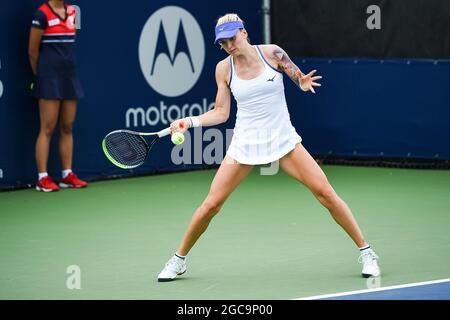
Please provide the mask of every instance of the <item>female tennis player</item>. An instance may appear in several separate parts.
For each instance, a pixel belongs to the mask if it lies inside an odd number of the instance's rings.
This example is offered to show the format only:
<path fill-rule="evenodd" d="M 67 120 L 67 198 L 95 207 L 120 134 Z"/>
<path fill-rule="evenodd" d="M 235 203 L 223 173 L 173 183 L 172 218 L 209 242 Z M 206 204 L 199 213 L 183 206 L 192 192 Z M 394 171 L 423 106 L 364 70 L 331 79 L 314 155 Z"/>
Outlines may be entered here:
<path fill-rule="evenodd" d="M 294 178 L 308 187 L 321 204 L 327 208 L 335 220 L 348 234 L 360 250 L 360 258 L 359 262 L 363 263 L 362 275 L 365 277 L 381 275 L 377 262 L 378 257 L 365 240 L 361 231 L 347 204 L 338 196 L 328 181 L 323 171 L 301 143 L 302 139 L 291 124 L 284 93 L 283 71 L 301 90 L 315 92 L 315 87 L 321 86 L 317 82 L 321 77 L 315 75 L 316 69 L 304 75 L 291 60 L 284 50 L 276 45 L 262 45 L 252 46 L 248 40 L 248 34 L 241 19 L 235 14 L 227 14 L 218 20 L 215 30 L 216 40 L 229 56 L 217 64 L 216 71 L 217 92 L 215 108 L 197 117 L 190 117 L 174 121 L 171 125 L 172 131 L 184 132 L 186 127 L 212 126 L 225 122 L 229 116 L 231 92 L 236 99 L 238 108 L 234 134 L 226 155 L 214 178 L 208 195 L 194 214 L 182 241 L 175 255 L 168 261 L 158 277 L 158 281 L 171 281 L 186 271 L 186 256 L 198 239 L 207 228 L 213 217 L 217 214 L 227 198 L 251 170 L 253 165 L 264 164 L 279 160 L 280 167 Z"/>
<path fill-rule="evenodd" d="M 40 119 L 40 130 L 36 144 L 36 158 L 38 173 L 37 190 L 47 192 L 58 191 L 60 187 L 65 188 L 79 188 L 86 187 L 87 183 L 76 176 L 72 171 L 72 164 L 73 142 L 72 127 L 75 119 L 77 107 L 77 100 L 83 96 L 82 88 L 77 75 L 74 55 L 75 29 L 75 11 L 73 7 L 66 4 L 61 0 L 50 0 L 41 5 L 35 14 L 30 32 L 29 47 L 29 56 L 32 69 L 35 79 L 32 90 L 35 97 L 39 99 Z M 59 148 L 62 165 L 62 178 L 58 186 L 47 172 L 47 165 L 51 138 L 59 118 Z"/>

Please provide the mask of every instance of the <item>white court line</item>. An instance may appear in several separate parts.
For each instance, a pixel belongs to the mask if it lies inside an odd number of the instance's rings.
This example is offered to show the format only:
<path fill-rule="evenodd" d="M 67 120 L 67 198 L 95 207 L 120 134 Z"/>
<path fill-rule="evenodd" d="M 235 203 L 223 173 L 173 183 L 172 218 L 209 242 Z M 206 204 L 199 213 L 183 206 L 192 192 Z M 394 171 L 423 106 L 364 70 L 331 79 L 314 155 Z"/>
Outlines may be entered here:
<path fill-rule="evenodd" d="M 448 282 L 450 281 L 450 278 L 446 278 L 448 279 L 445 279 L 430 281 L 414 283 L 384 287 L 379 288 L 369 289 L 354 291 L 344 292 L 332 294 L 320 295 L 300 298 L 290 299 L 293 300 L 311 300 L 320 299 L 350 295 L 355 294 L 375 292 L 385 291 L 389 290 L 419 286 Z"/>

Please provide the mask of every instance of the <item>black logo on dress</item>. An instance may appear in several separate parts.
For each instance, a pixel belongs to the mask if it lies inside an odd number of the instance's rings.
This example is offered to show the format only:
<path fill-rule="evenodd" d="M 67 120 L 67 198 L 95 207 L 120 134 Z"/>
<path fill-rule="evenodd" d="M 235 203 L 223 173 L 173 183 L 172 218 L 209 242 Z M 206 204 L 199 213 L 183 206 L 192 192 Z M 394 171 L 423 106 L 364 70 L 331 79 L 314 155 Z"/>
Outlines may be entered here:
<path fill-rule="evenodd" d="M 267 79 L 267 82 L 274 82 L 274 78 L 277 76 L 275 75 L 274 74 L 273 78 Z"/>

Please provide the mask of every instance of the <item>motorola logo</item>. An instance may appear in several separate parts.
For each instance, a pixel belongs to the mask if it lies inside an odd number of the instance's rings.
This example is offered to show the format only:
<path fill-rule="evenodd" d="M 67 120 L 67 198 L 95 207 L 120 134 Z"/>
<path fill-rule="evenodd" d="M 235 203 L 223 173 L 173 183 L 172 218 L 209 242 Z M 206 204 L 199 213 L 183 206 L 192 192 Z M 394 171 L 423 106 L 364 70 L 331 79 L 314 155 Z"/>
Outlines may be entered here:
<path fill-rule="evenodd" d="M 162 95 L 169 97 L 176 97 L 184 94 L 190 90 L 198 80 L 203 68 L 205 57 L 205 48 L 203 36 L 201 29 L 195 18 L 189 12 L 182 8 L 175 6 L 167 6 L 158 10 L 151 15 L 144 26 L 140 37 L 139 50 L 139 57 L 141 69 L 145 78 L 150 86 L 157 92 Z"/>

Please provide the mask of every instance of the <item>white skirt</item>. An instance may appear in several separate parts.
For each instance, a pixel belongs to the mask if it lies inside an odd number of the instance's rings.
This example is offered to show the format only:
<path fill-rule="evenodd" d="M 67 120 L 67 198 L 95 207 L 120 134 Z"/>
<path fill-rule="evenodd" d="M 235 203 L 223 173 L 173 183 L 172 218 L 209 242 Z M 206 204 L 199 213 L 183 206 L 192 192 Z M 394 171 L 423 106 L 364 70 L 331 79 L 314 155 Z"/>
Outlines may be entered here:
<path fill-rule="evenodd" d="M 282 126 L 277 128 L 261 130 L 261 128 L 255 129 L 249 128 L 244 130 L 235 128 L 232 139 L 227 151 L 227 155 L 241 164 L 256 165 L 267 164 L 278 160 L 287 154 L 295 148 L 296 144 L 301 143 L 302 139 L 297 133 L 289 121 Z"/>

